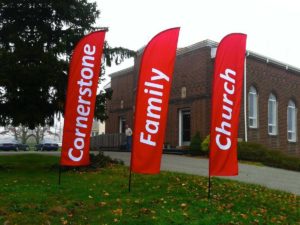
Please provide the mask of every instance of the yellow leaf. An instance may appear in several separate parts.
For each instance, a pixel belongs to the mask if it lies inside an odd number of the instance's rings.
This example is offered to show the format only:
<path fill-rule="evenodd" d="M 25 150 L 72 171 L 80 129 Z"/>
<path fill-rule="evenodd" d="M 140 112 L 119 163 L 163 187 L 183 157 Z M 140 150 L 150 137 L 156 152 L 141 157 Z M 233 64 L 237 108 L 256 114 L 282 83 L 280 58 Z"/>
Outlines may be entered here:
<path fill-rule="evenodd" d="M 144 214 L 148 214 L 152 211 L 147 208 L 142 208 L 141 207 L 140 212 Z"/>
<path fill-rule="evenodd" d="M 180 206 L 183 208 L 186 208 L 187 206 L 187 204 L 186 203 L 182 203 Z"/>
<path fill-rule="evenodd" d="M 242 218 L 247 219 L 249 217 L 245 214 L 242 213 L 240 214 Z"/>
<path fill-rule="evenodd" d="M 105 202 L 100 202 L 99 205 L 101 207 L 103 207 L 107 205 L 107 203 Z"/>
<path fill-rule="evenodd" d="M 121 208 L 117 208 L 119 209 L 112 210 L 112 212 L 115 216 L 116 215 L 122 216 L 123 212 L 123 209 Z"/>

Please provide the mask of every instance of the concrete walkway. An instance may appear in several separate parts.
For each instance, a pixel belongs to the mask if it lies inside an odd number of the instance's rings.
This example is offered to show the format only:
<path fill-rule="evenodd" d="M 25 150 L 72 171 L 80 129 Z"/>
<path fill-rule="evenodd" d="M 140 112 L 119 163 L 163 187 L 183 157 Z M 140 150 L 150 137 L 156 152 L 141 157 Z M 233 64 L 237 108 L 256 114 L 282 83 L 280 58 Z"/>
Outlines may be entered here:
<path fill-rule="evenodd" d="M 275 189 L 293 193 L 300 196 L 300 172 L 297 172 L 274 168 L 262 166 L 249 165 L 243 164 L 239 164 L 239 175 L 234 177 L 223 177 L 226 179 L 236 180 L 248 183 L 257 184 L 273 189 Z M 178 172 L 196 175 L 207 176 L 208 174 L 208 160 L 204 159 L 188 157 L 184 156 L 170 155 L 165 154 L 162 159 L 161 170 Z M 130 153 L 122 152 L 105 152 L 105 155 L 109 155 L 110 157 L 120 159 L 124 161 L 125 165 L 129 166 L 130 158 Z"/>

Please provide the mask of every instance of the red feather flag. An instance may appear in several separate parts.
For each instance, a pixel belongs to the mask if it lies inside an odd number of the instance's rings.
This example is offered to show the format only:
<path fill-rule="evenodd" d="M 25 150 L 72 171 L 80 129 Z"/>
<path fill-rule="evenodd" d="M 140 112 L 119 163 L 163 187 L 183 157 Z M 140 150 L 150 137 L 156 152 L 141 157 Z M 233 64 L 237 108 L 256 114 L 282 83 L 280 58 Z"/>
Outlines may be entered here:
<path fill-rule="evenodd" d="M 211 128 L 210 139 L 210 148 L 209 171 L 209 176 L 231 176 L 238 175 L 237 146 L 237 140 L 239 120 L 244 68 L 244 63 L 246 48 L 246 35 L 244 34 L 233 33 L 223 38 L 218 47 L 215 62 L 213 81 L 212 108 Z"/>
<path fill-rule="evenodd" d="M 89 154 L 90 136 L 94 113 L 96 95 L 101 66 L 101 61 L 105 35 L 105 31 L 97 31 L 83 37 L 77 45 L 73 53 L 69 71 L 69 75 L 67 95 L 65 110 L 63 138 L 61 157 L 60 164 L 66 166 L 82 166 L 90 164 Z"/>
<path fill-rule="evenodd" d="M 163 144 L 165 136 L 165 129 L 166 125 L 170 91 L 171 87 L 173 70 L 176 57 L 176 52 L 179 33 L 179 28 L 173 28 L 164 31 L 155 36 L 148 44 L 145 49 L 142 58 L 140 67 L 139 80 L 137 86 L 133 135 L 133 139 L 131 161 L 131 171 L 136 173 L 151 174 L 155 174 L 160 172 L 160 168 Z"/>

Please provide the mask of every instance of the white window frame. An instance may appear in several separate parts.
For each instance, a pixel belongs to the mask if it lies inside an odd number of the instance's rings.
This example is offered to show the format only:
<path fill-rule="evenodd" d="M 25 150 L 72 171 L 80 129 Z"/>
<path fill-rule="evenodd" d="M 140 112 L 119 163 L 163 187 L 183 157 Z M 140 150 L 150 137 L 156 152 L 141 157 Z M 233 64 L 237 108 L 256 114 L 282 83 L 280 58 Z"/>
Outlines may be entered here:
<path fill-rule="evenodd" d="M 125 118 L 121 116 L 120 118 L 119 116 L 119 133 L 124 133 L 121 131 L 126 129 L 122 126 L 125 124 L 126 124 L 126 119 Z"/>
<path fill-rule="evenodd" d="M 287 112 L 287 138 L 289 142 L 296 142 L 297 140 L 297 109 L 294 101 L 290 100 L 288 103 Z M 293 121 L 290 124 L 289 122 L 290 119 Z M 293 117 L 291 119 L 290 116 L 290 115 Z M 291 109 L 291 114 L 288 112 L 290 112 Z"/>
<path fill-rule="evenodd" d="M 255 88 L 252 86 L 251 86 L 248 93 L 248 124 L 250 128 L 258 128 L 258 96 L 256 88 Z M 253 99 L 253 105 L 251 105 L 252 101 L 251 100 L 251 96 Z M 252 115 L 251 112 L 251 108 L 252 110 Z"/>
<path fill-rule="evenodd" d="M 278 133 L 278 105 L 276 97 L 274 94 L 270 94 L 268 101 L 268 134 L 271 135 L 277 135 Z"/>

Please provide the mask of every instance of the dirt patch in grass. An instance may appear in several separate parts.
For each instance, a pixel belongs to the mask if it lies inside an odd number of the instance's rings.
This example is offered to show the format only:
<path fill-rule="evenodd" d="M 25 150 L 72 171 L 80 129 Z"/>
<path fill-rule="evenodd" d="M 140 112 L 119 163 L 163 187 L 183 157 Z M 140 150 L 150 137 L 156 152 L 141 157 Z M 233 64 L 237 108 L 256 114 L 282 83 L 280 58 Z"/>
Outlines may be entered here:
<path fill-rule="evenodd" d="M 47 214 L 51 215 L 64 214 L 68 212 L 69 211 L 65 208 L 61 206 L 55 206 L 51 208 L 50 208 Z"/>

